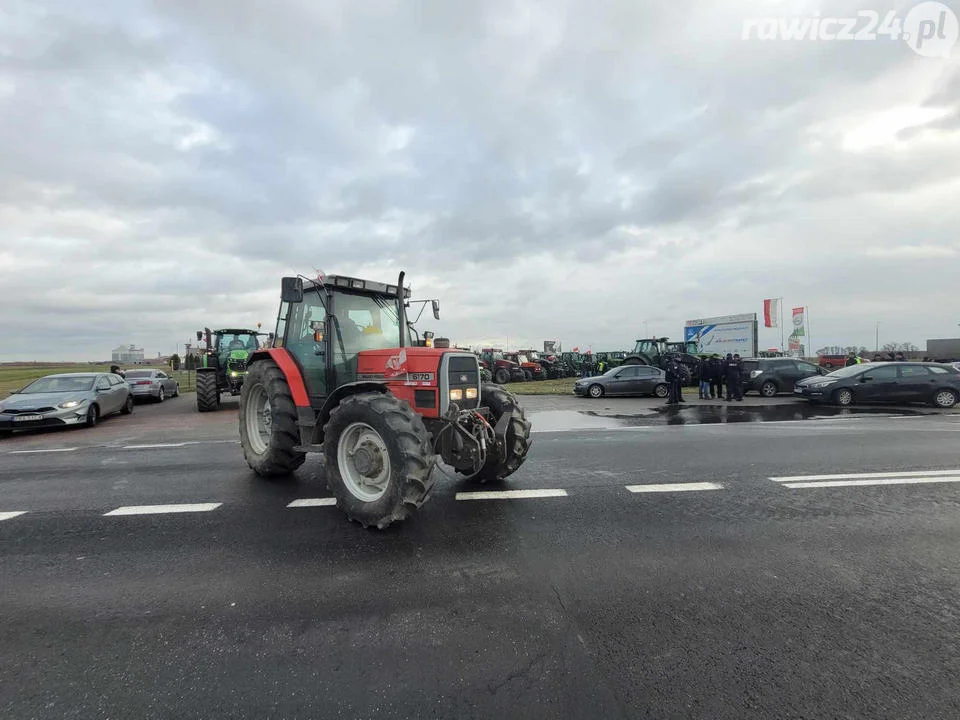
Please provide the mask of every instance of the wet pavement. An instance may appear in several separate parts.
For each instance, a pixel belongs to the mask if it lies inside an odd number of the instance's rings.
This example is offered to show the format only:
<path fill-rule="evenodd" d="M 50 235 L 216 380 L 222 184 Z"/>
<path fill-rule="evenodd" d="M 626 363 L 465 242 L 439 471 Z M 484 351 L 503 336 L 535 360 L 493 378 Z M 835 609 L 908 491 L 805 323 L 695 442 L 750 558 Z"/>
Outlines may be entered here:
<path fill-rule="evenodd" d="M 527 408 L 535 432 L 555 432 L 577 430 L 608 430 L 645 426 L 751 423 L 830 420 L 838 418 L 912 416 L 940 414 L 944 411 L 918 407 L 862 406 L 843 408 L 826 405 L 815 405 L 804 402 L 787 402 L 728 403 L 724 402 L 702 403 L 688 401 L 681 405 L 648 405 L 644 407 L 630 408 L 626 406 L 576 409 L 551 409 Z"/>

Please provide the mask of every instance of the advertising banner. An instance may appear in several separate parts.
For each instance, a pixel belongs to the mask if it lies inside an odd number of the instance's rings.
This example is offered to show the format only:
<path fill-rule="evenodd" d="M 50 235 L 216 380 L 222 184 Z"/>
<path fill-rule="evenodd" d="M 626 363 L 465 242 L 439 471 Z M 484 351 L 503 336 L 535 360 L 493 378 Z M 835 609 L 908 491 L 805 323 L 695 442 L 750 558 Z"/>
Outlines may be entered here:
<path fill-rule="evenodd" d="M 793 330 L 790 337 L 803 337 L 805 334 L 804 321 L 805 309 L 802 307 L 796 307 L 792 309 L 793 317 Z"/>
<path fill-rule="evenodd" d="M 688 342 L 692 341 L 697 343 L 701 354 L 711 354 L 716 353 L 724 357 L 727 353 L 738 354 L 744 357 L 756 357 L 758 348 L 757 343 L 757 314 L 750 314 L 725 316 L 687 321 L 684 331 L 684 339 Z"/>

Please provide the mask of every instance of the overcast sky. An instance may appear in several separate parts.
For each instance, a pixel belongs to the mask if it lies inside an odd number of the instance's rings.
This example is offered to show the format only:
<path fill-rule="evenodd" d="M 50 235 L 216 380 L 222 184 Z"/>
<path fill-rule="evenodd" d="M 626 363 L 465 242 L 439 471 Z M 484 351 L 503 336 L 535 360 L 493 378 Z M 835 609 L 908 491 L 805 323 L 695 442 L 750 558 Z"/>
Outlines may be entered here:
<path fill-rule="evenodd" d="M 960 336 L 960 45 L 949 58 L 920 56 L 903 41 L 743 41 L 744 19 L 809 15 L 823 6 L 834 16 L 854 16 L 863 9 L 908 11 L 915 3 L 763 2 L 448 0 L 113 0 L 5 0 L 0 9 L 0 359 L 105 359 L 118 344 L 134 343 L 153 355 L 179 350 L 200 326 L 274 324 L 281 275 L 319 270 L 392 282 L 404 268 L 417 297 L 440 297 L 443 320 L 420 323 L 462 344 L 539 345 L 546 339 L 596 350 L 630 347 L 646 330 L 680 339 L 685 319 L 761 311 L 766 296 L 810 308 L 813 344 L 873 345 L 877 321 L 883 342 Z M 779 345 L 780 330 L 765 330 L 760 346 Z"/>

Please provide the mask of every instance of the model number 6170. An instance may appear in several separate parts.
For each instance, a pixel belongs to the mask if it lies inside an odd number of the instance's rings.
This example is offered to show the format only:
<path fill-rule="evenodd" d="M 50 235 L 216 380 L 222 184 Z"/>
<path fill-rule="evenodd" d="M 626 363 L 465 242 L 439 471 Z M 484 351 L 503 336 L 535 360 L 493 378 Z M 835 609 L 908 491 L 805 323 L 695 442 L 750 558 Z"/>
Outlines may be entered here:
<path fill-rule="evenodd" d="M 433 373 L 410 373 L 410 379 L 414 381 L 431 381 L 435 378 Z"/>

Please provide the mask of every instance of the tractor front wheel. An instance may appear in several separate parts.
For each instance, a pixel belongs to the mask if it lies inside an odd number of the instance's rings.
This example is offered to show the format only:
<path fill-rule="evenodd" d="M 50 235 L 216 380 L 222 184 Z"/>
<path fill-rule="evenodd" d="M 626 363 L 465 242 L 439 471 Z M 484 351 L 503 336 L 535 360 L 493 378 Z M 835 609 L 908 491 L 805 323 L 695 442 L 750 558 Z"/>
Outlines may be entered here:
<path fill-rule="evenodd" d="M 217 375 L 216 371 L 198 371 L 196 378 L 196 391 L 198 411 L 203 412 L 215 411 L 219 408 L 220 402 L 220 394 L 218 386 Z"/>
<path fill-rule="evenodd" d="M 336 498 L 338 507 L 351 519 L 366 527 L 372 526 L 382 529 L 395 522 L 403 520 L 426 501 L 434 483 L 432 472 L 436 459 L 423 419 L 409 405 L 390 393 L 358 393 L 345 398 L 332 410 L 324 431 L 325 470 L 329 489 Z"/>
<path fill-rule="evenodd" d="M 497 369 L 494 375 L 495 382 L 500 385 L 504 385 L 510 381 L 510 373 L 505 369 L 501 368 Z"/>
<path fill-rule="evenodd" d="M 305 454 L 293 450 L 299 443 L 299 432 L 296 408 L 285 375 L 272 360 L 261 360 L 253 364 L 241 390 L 239 413 L 239 429 L 244 456 L 250 468 L 263 477 L 288 475 L 301 466 L 305 460 Z"/>
<path fill-rule="evenodd" d="M 510 418 L 505 432 L 505 445 L 501 454 L 490 447 L 484 467 L 472 478 L 482 483 L 502 480 L 516 471 L 525 461 L 532 442 L 530 438 L 531 422 L 525 418 L 525 414 L 514 395 L 502 388 L 492 384 L 483 384 L 481 388 L 481 406 L 487 407 L 491 412 L 490 424 L 495 427 L 503 415 L 508 414 Z"/>

